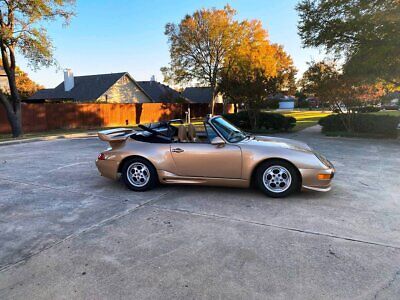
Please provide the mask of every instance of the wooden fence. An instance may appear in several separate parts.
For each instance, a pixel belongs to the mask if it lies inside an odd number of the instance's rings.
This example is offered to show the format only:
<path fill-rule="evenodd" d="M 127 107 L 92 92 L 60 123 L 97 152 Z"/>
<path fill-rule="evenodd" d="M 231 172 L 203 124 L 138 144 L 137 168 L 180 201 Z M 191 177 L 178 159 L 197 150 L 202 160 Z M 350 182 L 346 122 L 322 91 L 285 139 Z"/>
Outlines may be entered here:
<path fill-rule="evenodd" d="M 118 126 L 130 126 L 141 123 L 146 123 L 177 118 L 185 119 L 185 113 L 190 106 L 191 118 L 205 117 L 209 112 L 209 104 L 177 104 L 155 103 L 131 104 L 68 104 L 64 103 L 28 104 L 23 103 L 22 106 L 22 122 L 24 132 L 31 132 L 44 131 L 58 129 L 83 128 L 115 127 Z M 4 108 L 0 104 L 0 133 L 10 133 L 11 131 Z M 216 113 L 222 113 L 222 104 L 216 104 Z M 228 111 L 232 110 L 232 106 L 228 106 Z"/>

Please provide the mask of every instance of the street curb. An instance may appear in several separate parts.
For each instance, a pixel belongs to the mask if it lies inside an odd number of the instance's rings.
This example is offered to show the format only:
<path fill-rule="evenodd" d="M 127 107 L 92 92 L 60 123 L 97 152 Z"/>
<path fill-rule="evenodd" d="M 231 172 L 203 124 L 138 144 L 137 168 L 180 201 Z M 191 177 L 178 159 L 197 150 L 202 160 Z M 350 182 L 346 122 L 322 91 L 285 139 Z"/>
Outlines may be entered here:
<path fill-rule="evenodd" d="M 62 139 L 77 139 L 92 138 L 97 137 L 97 132 L 89 132 L 87 133 L 81 133 L 69 134 L 57 135 L 41 137 L 31 138 L 16 140 L 11 140 L 0 142 L 0 147 L 2 146 L 6 146 L 20 144 L 35 142 L 44 141 L 50 141 Z"/>

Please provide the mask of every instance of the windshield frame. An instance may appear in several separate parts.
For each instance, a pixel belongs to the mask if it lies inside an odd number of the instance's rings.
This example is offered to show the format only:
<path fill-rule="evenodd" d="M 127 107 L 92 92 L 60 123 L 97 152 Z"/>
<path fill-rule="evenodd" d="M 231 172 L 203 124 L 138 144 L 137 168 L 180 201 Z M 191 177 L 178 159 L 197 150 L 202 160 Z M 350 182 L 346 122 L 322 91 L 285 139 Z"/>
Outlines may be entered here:
<path fill-rule="evenodd" d="M 244 140 L 248 135 L 243 131 L 235 126 L 227 120 L 221 116 L 218 116 L 213 118 L 208 122 L 220 137 L 224 139 L 227 143 L 231 143 L 233 144 L 238 143 Z M 216 127 L 215 123 L 220 119 L 229 124 L 234 130 L 231 131 L 231 133 L 235 131 L 236 132 L 240 133 L 241 135 L 238 140 L 236 137 L 233 141 L 232 139 L 228 139 L 229 136 L 225 136 L 219 129 L 218 131 L 218 123 Z"/>

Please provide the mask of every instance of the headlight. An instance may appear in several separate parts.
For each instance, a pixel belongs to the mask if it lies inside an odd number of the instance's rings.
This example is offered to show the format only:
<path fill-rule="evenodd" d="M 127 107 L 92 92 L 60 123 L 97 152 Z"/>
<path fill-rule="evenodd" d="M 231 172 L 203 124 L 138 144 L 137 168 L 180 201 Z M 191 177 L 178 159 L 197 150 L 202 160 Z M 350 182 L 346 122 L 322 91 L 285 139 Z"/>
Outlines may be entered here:
<path fill-rule="evenodd" d="M 322 155 L 316 152 L 314 152 L 315 155 L 326 167 L 331 168 L 333 167 L 331 163 L 330 163 L 328 159 L 327 159 Z"/>

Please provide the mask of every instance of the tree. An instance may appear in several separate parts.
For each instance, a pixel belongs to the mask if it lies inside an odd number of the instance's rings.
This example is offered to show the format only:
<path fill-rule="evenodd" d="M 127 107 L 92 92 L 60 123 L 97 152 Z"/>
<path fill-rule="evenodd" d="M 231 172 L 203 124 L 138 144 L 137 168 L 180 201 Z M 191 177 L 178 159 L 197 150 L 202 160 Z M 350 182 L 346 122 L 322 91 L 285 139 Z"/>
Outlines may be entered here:
<path fill-rule="evenodd" d="M 21 99 L 27 99 L 39 90 L 44 88 L 44 87 L 38 84 L 31 79 L 29 78 L 28 74 L 23 71 L 17 66 L 15 68 L 15 81 L 17 88 L 19 96 L 20 94 Z M 9 87 L 6 90 L 0 91 L 9 98 L 10 96 Z M 2 68 L 3 64 L 3 63 L 0 58 L 0 65 Z"/>
<path fill-rule="evenodd" d="M 22 71 L 17 65 L 16 70 L 16 84 L 18 92 L 22 100 L 23 99 L 27 99 L 39 90 L 45 88 L 32 80 L 31 80 L 26 72 Z"/>
<path fill-rule="evenodd" d="M 219 85 L 222 93 L 234 103 L 244 103 L 247 111 L 252 122 L 252 127 L 256 128 L 258 124 L 258 115 L 261 105 L 265 102 L 268 97 L 280 91 L 286 91 L 293 90 L 295 70 L 291 58 L 286 54 L 281 46 L 269 43 L 267 31 L 262 28 L 261 22 L 253 20 L 241 22 L 241 42 L 234 52 L 231 52 L 221 72 L 221 77 Z"/>
<path fill-rule="evenodd" d="M 27 73 L 22 70 L 17 66 L 15 71 L 16 75 L 16 84 L 18 92 L 21 98 L 22 99 L 26 99 L 33 95 L 33 94 L 39 90 L 44 88 L 44 87 L 36 83 L 32 80 L 29 77 Z M 9 89 L 2 91 L 3 93 L 9 97 Z M 1 59 L 0 60 L 0 66 L 3 66 Z"/>
<path fill-rule="evenodd" d="M 224 9 L 202 9 L 195 12 L 191 15 L 187 15 L 179 24 L 168 23 L 165 28 L 165 33 L 168 38 L 170 46 L 170 53 L 171 61 L 168 67 L 161 68 L 166 81 L 172 80 L 176 83 L 182 83 L 196 81 L 201 84 L 207 85 L 211 87 L 213 97 L 211 105 L 211 113 L 214 113 L 214 105 L 217 92 L 217 84 L 226 59 L 233 50 L 240 42 L 240 24 L 233 19 L 236 13 L 234 10 L 227 5 Z"/>
<path fill-rule="evenodd" d="M 235 50 L 230 53 L 229 58 L 225 60 L 224 67 L 221 71 L 221 77 L 219 81 L 219 89 L 230 102 L 235 103 L 244 103 L 248 112 L 251 116 L 254 128 L 257 122 L 256 109 L 261 101 L 265 98 L 267 93 L 266 78 L 277 75 L 275 60 L 273 57 L 275 50 L 268 40 L 268 34 L 262 27 L 261 22 L 253 20 L 254 21 L 245 21 L 240 24 L 241 30 L 241 42 Z"/>
<path fill-rule="evenodd" d="M 383 84 L 361 84 L 346 76 L 341 74 L 336 74 L 335 76 L 326 79 L 321 82 L 317 92 L 317 96 L 329 102 L 332 107 L 339 115 L 347 131 L 353 131 L 354 127 L 355 114 L 359 111 L 360 107 L 370 104 L 375 104 L 384 94 Z"/>
<path fill-rule="evenodd" d="M 316 95 L 320 89 L 321 85 L 329 79 L 337 77 L 339 74 L 339 70 L 335 62 L 327 61 L 323 61 L 318 62 L 312 61 L 308 64 L 308 69 L 304 72 L 302 77 L 299 81 L 299 85 L 301 89 L 301 92 L 309 96 L 316 96 Z"/>
<path fill-rule="evenodd" d="M 269 80 L 274 84 L 271 90 L 271 94 L 281 93 L 285 93 L 289 95 L 296 94 L 297 88 L 295 77 L 297 73 L 297 70 L 294 65 L 291 56 L 287 54 L 284 50 L 282 46 L 275 44 L 276 52 L 274 56 L 277 62 L 277 75 Z"/>
<path fill-rule="evenodd" d="M 353 122 L 355 115 L 360 109 L 360 108 L 369 104 L 375 104 L 384 94 L 386 86 L 382 83 L 361 83 L 356 79 L 346 74 L 343 74 L 337 67 L 335 62 L 329 61 L 324 61 L 316 62 L 312 61 L 299 82 L 301 89 L 301 93 L 310 96 L 318 97 L 324 103 L 328 103 L 333 110 L 338 113 L 345 127 L 350 131 L 353 129 Z"/>
<path fill-rule="evenodd" d="M 27 59 L 33 68 L 37 68 L 41 66 L 50 66 L 55 62 L 53 56 L 53 46 L 47 35 L 46 30 L 41 25 L 45 21 L 50 21 L 60 17 L 67 23 L 73 15 L 71 10 L 75 0 L 0 0 L 0 45 L 1 57 L 4 69 L 7 75 L 10 89 L 10 97 L 6 97 L 4 93 L 0 92 L 0 100 L 6 111 L 8 120 L 11 126 L 13 138 L 22 135 L 21 112 L 21 96 L 18 91 L 16 76 L 17 68 L 15 55 L 17 50 Z"/>
<path fill-rule="evenodd" d="M 343 72 L 359 81 L 372 82 L 383 80 L 400 85 L 400 0 L 316 0 L 301 0 L 297 7 L 300 15 L 300 21 L 298 26 L 301 39 L 306 47 L 324 47 L 327 52 L 332 52 L 339 56 L 343 54 L 344 60 Z"/>

